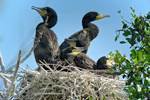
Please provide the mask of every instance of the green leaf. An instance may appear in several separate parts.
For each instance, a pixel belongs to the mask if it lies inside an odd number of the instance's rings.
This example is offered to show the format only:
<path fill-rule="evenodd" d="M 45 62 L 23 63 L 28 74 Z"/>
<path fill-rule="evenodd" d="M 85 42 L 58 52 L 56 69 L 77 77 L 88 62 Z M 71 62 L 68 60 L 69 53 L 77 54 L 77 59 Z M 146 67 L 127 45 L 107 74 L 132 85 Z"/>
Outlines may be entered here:
<path fill-rule="evenodd" d="M 106 98 L 107 97 L 103 96 L 102 100 L 106 100 Z"/>
<path fill-rule="evenodd" d="M 125 30 L 127 31 L 124 31 L 123 35 L 126 36 L 132 35 L 131 34 L 129 30 Z"/>
<path fill-rule="evenodd" d="M 134 18 L 136 18 L 135 9 L 131 7 L 130 6 L 131 12 L 131 16 Z"/>
<path fill-rule="evenodd" d="M 120 41 L 121 44 L 125 44 L 127 42 L 123 41 Z"/>
<path fill-rule="evenodd" d="M 117 41 L 120 35 L 119 33 L 118 33 L 115 38 L 115 41 Z"/>
<path fill-rule="evenodd" d="M 137 55 L 138 59 L 137 57 L 138 61 L 142 61 L 143 59 L 143 52 L 142 51 L 138 51 Z"/>
<path fill-rule="evenodd" d="M 93 97 L 91 96 L 89 96 L 87 100 L 93 100 Z"/>
<path fill-rule="evenodd" d="M 122 28 L 124 29 L 128 27 L 128 26 L 124 21 L 123 23 L 123 27 Z"/>
<path fill-rule="evenodd" d="M 148 13 L 146 18 L 149 19 L 150 19 L 150 12 Z"/>

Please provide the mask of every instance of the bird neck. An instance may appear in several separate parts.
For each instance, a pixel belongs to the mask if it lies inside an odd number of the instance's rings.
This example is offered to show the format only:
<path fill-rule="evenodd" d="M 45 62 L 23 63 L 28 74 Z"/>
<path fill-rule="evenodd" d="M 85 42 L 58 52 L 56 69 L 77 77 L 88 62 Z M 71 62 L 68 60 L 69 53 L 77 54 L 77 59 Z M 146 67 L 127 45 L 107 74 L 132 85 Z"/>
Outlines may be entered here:
<path fill-rule="evenodd" d="M 44 19 L 44 20 L 43 24 L 49 28 L 51 28 L 56 25 L 57 19 L 55 18 L 51 18 L 48 16 L 47 15 Z"/>
<path fill-rule="evenodd" d="M 36 35 L 35 33 L 36 38 L 40 38 L 43 34 L 42 35 L 42 30 L 46 28 L 44 27 L 46 27 L 44 23 L 42 22 L 43 23 L 39 23 L 36 28 Z"/>
<path fill-rule="evenodd" d="M 94 24 L 90 23 L 89 27 L 91 32 L 90 33 L 90 39 L 92 40 L 96 38 L 99 32 L 99 28 Z"/>
<path fill-rule="evenodd" d="M 90 36 L 90 40 L 92 40 L 97 36 L 99 32 L 99 28 L 94 24 L 87 21 L 84 22 L 83 20 L 82 24 L 84 29 L 86 28 L 90 29 L 89 30 L 90 35 L 89 33 Z"/>
<path fill-rule="evenodd" d="M 83 17 L 82 24 L 83 28 L 88 28 L 89 26 L 89 24 L 91 24 L 89 20 L 84 18 Z"/>

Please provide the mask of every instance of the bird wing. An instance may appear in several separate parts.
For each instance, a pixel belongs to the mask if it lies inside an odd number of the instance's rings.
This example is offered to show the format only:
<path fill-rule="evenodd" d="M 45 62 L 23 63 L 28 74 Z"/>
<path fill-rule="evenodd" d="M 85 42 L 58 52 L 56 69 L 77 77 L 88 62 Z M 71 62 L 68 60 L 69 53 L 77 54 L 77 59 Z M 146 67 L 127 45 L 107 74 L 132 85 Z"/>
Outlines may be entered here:
<path fill-rule="evenodd" d="M 83 53 L 80 54 L 74 58 L 74 61 L 77 66 L 81 68 L 89 69 L 93 69 L 96 65 L 95 61 L 94 61 L 85 54 Z"/>
<path fill-rule="evenodd" d="M 87 53 L 89 45 L 90 45 L 90 37 L 89 33 L 90 35 L 89 30 L 90 29 L 86 28 L 80 31 L 75 33 L 68 38 L 71 39 L 75 41 L 76 43 L 76 47 L 80 47 L 82 49 L 83 53 Z"/>
<path fill-rule="evenodd" d="M 71 39 L 75 41 L 78 41 L 85 40 L 85 38 L 89 38 L 88 35 L 89 37 L 88 29 L 85 29 L 81 30 L 75 33 L 68 38 Z"/>
<path fill-rule="evenodd" d="M 75 33 L 68 38 L 64 40 L 64 41 L 61 45 L 60 47 L 61 51 L 62 52 L 66 50 L 68 50 L 68 48 L 77 47 L 81 49 L 80 51 L 85 52 L 83 53 L 87 53 L 88 48 L 90 44 L 90 41 L 87 29 L 83 29 L 85 30 L 82 30 L 78 32 Z"/>

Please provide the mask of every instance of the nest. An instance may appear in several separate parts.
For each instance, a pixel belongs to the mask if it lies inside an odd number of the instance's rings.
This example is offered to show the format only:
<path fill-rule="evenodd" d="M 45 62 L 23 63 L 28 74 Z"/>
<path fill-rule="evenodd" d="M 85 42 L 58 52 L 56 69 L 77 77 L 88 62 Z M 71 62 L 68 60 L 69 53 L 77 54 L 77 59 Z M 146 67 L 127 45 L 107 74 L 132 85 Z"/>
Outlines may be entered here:
<path fill-rule="evenodd" d="M 69 71 L 68 72 L 59 70 L 51 69 L 48 71 L 44 70 L 44 69 L 40 71 L 30 71 L 32 70 L 25 71 L 25 73 L 21 81 L 19 91 L 16 96 L 15 99 L 20 100 L 125 100 L 128 98 L 124 90 L 125 84 L 125 82 L 117 79 L 110 78 L 95 74 L 92 70 L 92 72 L 88 70 L 82 70 L 76 67 L 70 65 L 68 66 L 63 66 L 65 70 L 66 69 L 72 69 Z"/>

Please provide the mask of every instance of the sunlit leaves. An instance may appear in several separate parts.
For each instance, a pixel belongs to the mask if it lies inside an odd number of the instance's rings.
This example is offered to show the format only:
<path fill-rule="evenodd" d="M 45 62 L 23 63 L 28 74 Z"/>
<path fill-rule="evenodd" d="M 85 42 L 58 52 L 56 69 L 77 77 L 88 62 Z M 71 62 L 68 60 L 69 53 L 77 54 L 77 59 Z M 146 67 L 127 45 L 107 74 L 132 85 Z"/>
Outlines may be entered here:
<path fill-rule="evenodd" d="M 120 43 L 123 44 L 129 44 L 130 46 L 130 58 L 128 59 L 124 56 L 118 51 L 115 53 L 110 55 L 114 57 L 115 65 L 116 70 L 119 71 L 126 80 L 126 91 L 128 92 L 130 100 L 138 100 L 138 99 L 142 100 L 148 98 L 150 91 L 150 13 L 144 16 L 137 16 L 134 9 L 132 7 L 131 9 L 131 14 L 132 20 L 129 24 L 126 20 L 122 19 L 122 28 L 118 32 L 115 38 L 115 41 L 117 41 L 120 36 L 124 36 L 124 40 L 121 40 Z"/>
<path fill-rule="evenodd" d="M 126 39 L 119 42 L 122 44 L 128 43 L 129 44 L 131 48 L 138 49 L 140 48 L 138 47 L 148 46 L 150 49 L 150 13 L 149 13 L 145 16 L 138 16 L 135 14 L 135 10 L 132 8 L 130 9 L 132 10 L 131 14 L 133 18 L 132 17 L 132 22 L 130 23 L 123 19 L 122 22 L 122 29 L 118 32 L 116 36 L 115 41 L 119 38 L 121 32 L 123 37 L 124 36 L 125 38 Z"/>

